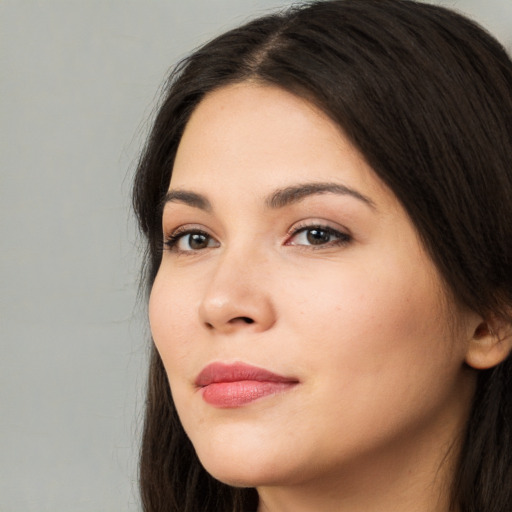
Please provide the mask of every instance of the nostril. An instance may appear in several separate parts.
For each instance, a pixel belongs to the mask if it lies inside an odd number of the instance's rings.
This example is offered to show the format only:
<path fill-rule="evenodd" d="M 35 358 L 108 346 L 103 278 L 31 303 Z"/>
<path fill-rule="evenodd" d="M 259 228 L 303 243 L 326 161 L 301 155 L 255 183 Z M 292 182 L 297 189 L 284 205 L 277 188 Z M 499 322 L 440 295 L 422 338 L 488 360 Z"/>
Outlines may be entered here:
<path fill-rule="evenodd" d="M 248 317 L 237 317 L 231 320 L 231 322 L 234 322 L 241 321 L 247 324 L 251 324 L 254 323 L 254 320 Z"/>

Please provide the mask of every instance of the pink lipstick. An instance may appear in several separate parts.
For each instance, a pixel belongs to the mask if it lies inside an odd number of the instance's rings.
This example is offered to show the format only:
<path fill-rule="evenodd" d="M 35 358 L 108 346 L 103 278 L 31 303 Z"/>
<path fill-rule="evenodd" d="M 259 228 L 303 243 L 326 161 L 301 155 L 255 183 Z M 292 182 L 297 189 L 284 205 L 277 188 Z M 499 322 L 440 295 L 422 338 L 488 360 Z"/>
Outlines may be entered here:
<path fill-rule="evenodd" d="M 209 404 L 221 408 L 234 408 L 242 406 L 261 398 L 288 390 L 298 383 L 298 379 L 277 375 L 267 370 L 242 363 L 227 364 L 219 363 L 213 363 L 206 366 L 197 377 L 195 383 L 200 389 L 204 400 Z"/>

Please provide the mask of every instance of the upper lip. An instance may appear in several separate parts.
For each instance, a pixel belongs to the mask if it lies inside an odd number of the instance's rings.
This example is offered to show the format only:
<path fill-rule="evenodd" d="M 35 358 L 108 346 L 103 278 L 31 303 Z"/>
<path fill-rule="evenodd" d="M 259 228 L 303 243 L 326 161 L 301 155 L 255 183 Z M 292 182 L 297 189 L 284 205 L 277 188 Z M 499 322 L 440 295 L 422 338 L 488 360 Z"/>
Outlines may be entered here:
<path fill-rule="evenodd" d="M 196 386 L 201 387 L 207 386 L 214 383 L 221 383 L 243 381 L 248 380 L 266 382 L 298 382 L 297 378 L 288 377 L 276 374 L 268 370 L 239 362 L 230 364 L 216 362 L 207 365 L 199 374 L 195 381 Z"/>

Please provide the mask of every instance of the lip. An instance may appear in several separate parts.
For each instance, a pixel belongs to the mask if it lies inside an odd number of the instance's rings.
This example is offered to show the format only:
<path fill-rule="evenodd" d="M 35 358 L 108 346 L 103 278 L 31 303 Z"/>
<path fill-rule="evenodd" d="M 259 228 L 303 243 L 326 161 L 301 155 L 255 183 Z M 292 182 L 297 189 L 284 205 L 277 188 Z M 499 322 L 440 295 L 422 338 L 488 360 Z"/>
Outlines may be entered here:
<path fill-rule="evenodd" d="M 295 378 L 276 374 L 265 369 L 239 362 L 230 364 L 216 362 L 208 365 L 200 372 L 195 381 L 195 385 L 199 388 L 204 401 L 213 406 L 221 408 L 231 408 L 240 407 L 267 396 L 274 395 L 289 390 L 300 382 Z"/>

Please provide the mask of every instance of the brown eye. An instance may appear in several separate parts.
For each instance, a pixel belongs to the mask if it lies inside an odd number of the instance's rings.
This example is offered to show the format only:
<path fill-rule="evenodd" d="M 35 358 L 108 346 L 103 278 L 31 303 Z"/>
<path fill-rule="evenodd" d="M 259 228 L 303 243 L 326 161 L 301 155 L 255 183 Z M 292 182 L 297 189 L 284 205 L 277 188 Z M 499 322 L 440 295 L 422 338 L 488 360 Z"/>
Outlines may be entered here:
<path fill-rule="evenodd" d="M 187 231 L 171 235 L 165 242 L 166 247 L 171 251 L 182 253 L 199 251 L 213 247 L 218 247 L 218 242 L 206 232 L 196 230 L 194 231 Z"/>
<path fill-rule="evenodd" d="M 306 237 L 308 242 L 312 245 L 319 245 L 328 243 L 331 239 L 332 234 L 326 230 L 316 228 L 314 229 L 310 229 L 306 231 Z"/>
<path fill-rule="evenodd" d="M 208 247 L 209 240 L 209 236 L 203 233 L 192 233 L 182 238 L 182 240 L 193 250 L 199 250 Z"/>
<path fill-rule="evenodd" d="M 297 229 L 287 244 L 287 245 L 304 246 L 315 246 L 319 247 L 324 246 L 339 246 L 348 244 L 352 240 L 350 235 L 339 231 L 329 227 L 317 226 L 311 226 Z"/>

